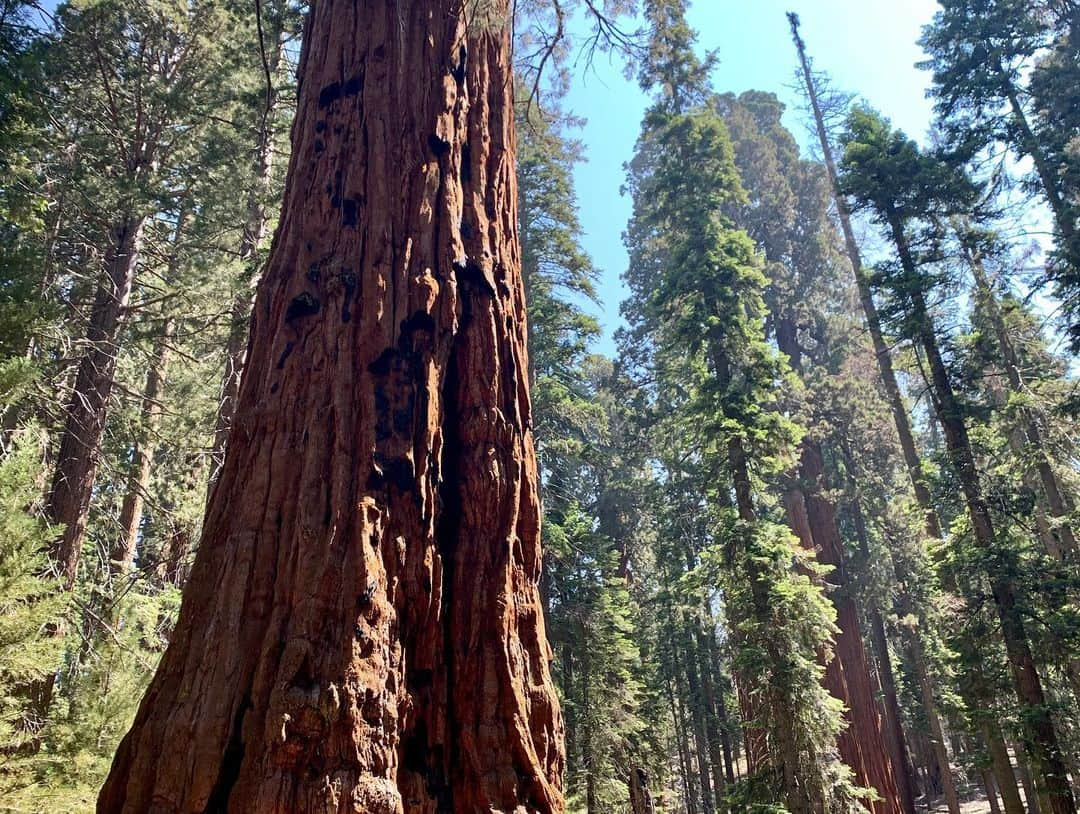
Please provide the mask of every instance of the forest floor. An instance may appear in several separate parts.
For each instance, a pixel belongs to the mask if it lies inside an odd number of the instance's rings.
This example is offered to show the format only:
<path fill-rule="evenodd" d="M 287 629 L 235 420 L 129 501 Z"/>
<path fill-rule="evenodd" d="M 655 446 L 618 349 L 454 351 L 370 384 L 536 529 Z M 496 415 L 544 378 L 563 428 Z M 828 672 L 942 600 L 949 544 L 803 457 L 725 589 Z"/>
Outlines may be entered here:
<path fill-rule="evenodd" d="M 989 814 L 991 808 L 988 801 L 985 796 L 975 796 L 961 800 L 961 814 Z M 928 811 L 932 814 L 937 814 L 948 811 L 947 804 L 943 798 L 935 801 Z"/>

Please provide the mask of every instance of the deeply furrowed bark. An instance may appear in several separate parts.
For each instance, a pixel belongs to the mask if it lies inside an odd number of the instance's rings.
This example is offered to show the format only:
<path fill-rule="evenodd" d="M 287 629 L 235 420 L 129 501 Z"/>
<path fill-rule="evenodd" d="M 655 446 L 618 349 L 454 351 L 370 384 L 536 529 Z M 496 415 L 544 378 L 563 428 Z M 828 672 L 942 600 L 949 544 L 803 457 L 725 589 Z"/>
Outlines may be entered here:
<path fill-rule="evenodd" d="M 209 501 L 202 540 L 173 638 L 99 798 L 99 812 L 415 814 L 492 812 L 561 813 L 562 725 L 549 672 L 550 655 L 539 602 L 539 509 L 526 372 L 525 311 L 517 243 L 509 30 L 498 24 L 468 26 L 466 7 L 450 0 L 322 0 L 313 5 L 301 62 L 299 98 L 282 220 L 256 298 L 248 360 L 224 465 Z"/>

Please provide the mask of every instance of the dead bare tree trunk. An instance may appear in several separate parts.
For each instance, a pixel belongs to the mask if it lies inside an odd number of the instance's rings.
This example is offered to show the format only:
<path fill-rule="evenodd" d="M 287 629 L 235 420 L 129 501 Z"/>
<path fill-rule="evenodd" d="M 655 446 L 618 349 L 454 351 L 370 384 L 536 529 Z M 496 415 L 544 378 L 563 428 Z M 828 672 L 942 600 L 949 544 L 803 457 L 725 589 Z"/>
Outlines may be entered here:
<path fill-rule="evenodd" d="M 321 0 L 312 9 L 301 59 L 299 100 L 281 225 L 256 296 L 249 355 L 223 468 L 209 500 L 203 534 L 174 635 L 98 800 L 100 812 L 417 814 L 491 812 L 555 814 L 564 811 L 562 724 L 552 683 L 538 587 L 540 568 L 538 485 L 527 382 L 526 321 L 516 228 L 512 75 L 506 1 L 490 3 L 479 20 L 457 0 Z"/>

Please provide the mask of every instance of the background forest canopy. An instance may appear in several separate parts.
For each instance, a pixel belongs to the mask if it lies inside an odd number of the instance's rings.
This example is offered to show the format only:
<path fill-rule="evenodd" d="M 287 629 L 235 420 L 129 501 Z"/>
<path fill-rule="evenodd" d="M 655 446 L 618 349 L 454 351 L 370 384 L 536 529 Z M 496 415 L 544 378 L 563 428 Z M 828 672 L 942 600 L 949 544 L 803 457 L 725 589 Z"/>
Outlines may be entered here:
<path fill-rule="evenodd" d="M 543 510 L 544 571 L 539 585 L 565 734 L 564 790 L 568 812 L 810 812 L 1073 814 L 1080 799 L 1080 387 L 1080 4 L 1073 0 L 939 0 L 917 43 L 934 118 L 924 139 L 895 128 L 881 102 L 833 82 L 798 15 L 776 16 L 789 50 L 765 56 L 791 66 L 792 86 L 732 92 L 716 83 L 719 54 L 702 48 L 684 0 L 519 0 L 513 27 L 518 225 L 528 318 L 528 368 Z M 0 812 L 90 811 L 171 636 L 236 416 L 255 297 L 282 210 L 307 6 L 292 0 L 0 0 Z M 572 101 L 592 63 L 616 63 L 647 102 L 640 121 L 609 124 L 638 134 L 621 179 L 630 217 L 605 234 L 584 234 L 578 196 L 603 209 L 621 190 L 576 187 L 591 151 Z M 622 239 L 626 268 L 599 269 L 588 249 Z M 792 3 L 809 20 L 827 16 L 827 3 Z M 738 28 L 741 9 L 722 3 L 724 24 Z M 494 15 L 497 3 L 468 3 L 469 13 Z M 337 201 L 347 221 L 357 204 Z"/>

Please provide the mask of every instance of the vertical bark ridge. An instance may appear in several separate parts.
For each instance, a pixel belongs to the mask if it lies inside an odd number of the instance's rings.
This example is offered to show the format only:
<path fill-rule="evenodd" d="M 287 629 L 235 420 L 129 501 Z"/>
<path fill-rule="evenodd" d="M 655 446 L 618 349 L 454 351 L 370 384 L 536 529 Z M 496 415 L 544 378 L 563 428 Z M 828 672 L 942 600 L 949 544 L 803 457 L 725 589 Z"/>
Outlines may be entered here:
<path fill-rule="evenodd" d="M 515 218 L 514 143 L 508 29 L 467 26 L 465 6 L 449 0 L 322 0 L 313 6 L 301 61 L 299 99 L 283 214 L 254 308 L 249 353 L 224 464 L 208 505 L 204 534 L 173 639 L 98 802 L 101 812 L 416 814 L 490 812 L 561 813 L 562 724 L 551 681 L 538 584 L 540 568 L 538 484 L 527 384 L 525 310 Z M 180 759 L 160 762 L 164 750 Z"/>

